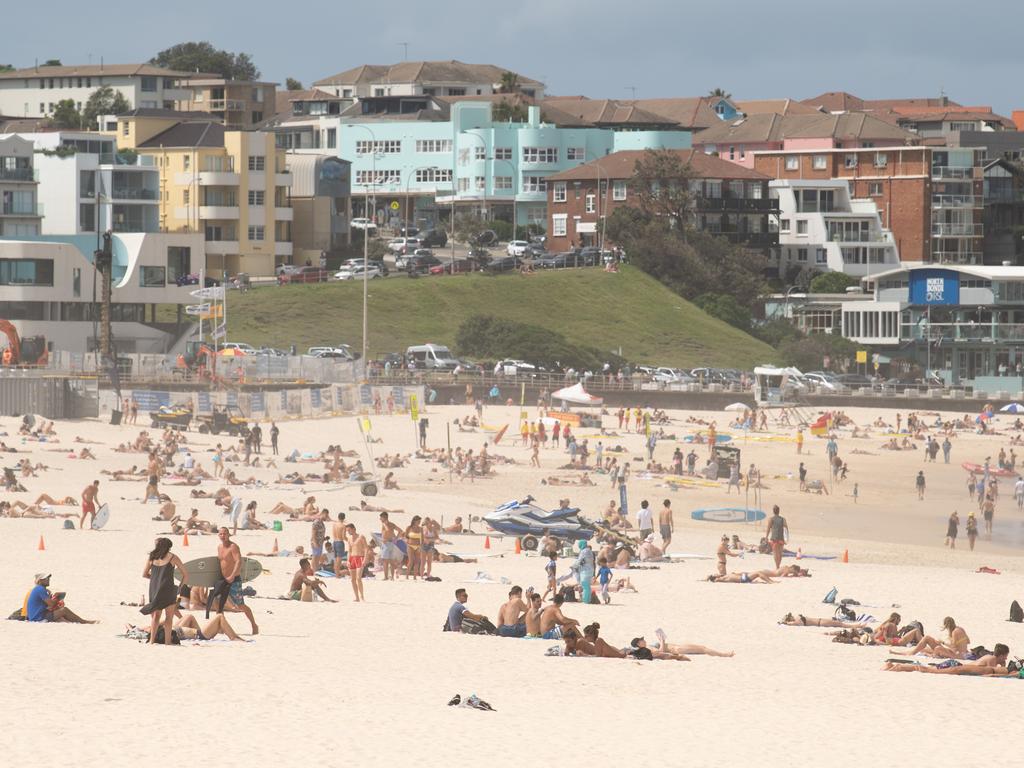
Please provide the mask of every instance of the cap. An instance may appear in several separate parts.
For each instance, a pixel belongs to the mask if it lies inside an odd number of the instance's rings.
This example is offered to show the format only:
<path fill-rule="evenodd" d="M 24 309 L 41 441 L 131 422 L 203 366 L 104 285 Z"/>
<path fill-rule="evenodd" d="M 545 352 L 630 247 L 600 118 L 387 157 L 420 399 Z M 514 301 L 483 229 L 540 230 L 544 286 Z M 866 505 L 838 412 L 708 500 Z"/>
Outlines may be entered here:
<path fill-rule="evenodd" d="M 632 639 L 630 645 L 635 648 L 638 647 L 639 643 L 646 640 L 642 637 L 637 637 Z"/>
<path fill-rule="evenodd" d="M 34 579 L 36 582 L 48 579 L 52 576 L 48 573 L 35 573 Z"/>

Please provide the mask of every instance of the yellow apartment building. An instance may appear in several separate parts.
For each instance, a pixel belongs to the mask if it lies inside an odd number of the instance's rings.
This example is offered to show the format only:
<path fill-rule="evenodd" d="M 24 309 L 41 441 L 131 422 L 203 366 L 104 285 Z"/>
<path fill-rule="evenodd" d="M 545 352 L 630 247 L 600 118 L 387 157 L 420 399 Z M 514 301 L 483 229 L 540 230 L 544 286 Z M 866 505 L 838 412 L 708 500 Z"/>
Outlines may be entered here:
<path fill-rule="evenodd" d="M 273 116 L 276 108 L 276 83 L 253 81 L 238 81 L 219 78 L 195 77 L 179 81 L 178 86 L 188 97 L 177 101 L 178 111 L 206 112 L 218 118 L 230 130 L 244 130 L 253 128 L 265 119 Z"/>
<path fill-rule="evenodd" d="M 289 198 L 291 174 L 286 171 L 284 151 L 275 147 L 275 135 L 269 132 L 228 130 L 213 119 L 176 117 L 172 114 L 134 114 L 118 117 L 117 135 L 118 149 L 130 149 L 152 157 L 160 173 L 160 230 L 167 232 L 203 232 L 206 240 L 207 270 L 210 275 L 247 273 L 252 276 L 273 275 L 276 264 L 292 262 L 291 222 L 294 217 Z"/>

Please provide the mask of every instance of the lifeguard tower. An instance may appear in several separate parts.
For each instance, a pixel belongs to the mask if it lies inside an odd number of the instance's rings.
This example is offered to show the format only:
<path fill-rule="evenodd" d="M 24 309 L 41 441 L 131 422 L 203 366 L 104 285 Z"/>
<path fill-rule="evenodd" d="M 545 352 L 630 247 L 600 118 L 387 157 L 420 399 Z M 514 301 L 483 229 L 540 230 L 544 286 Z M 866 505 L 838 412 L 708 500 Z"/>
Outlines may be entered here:
<path fill-rule="evenodd" d="M 807 404 L 800 397 L 801 385 L 798 380 L 803 376 L 798 369 L 791 367 L 782 368 L 771 366 L 760 366 L 754 368 L 754 396 L 757 407 L 761 409 L 767 409 L 775 412 L 776 423 L 788 423 L 794 426 L 805 426 L 809 423 L 806 411 Z"/>

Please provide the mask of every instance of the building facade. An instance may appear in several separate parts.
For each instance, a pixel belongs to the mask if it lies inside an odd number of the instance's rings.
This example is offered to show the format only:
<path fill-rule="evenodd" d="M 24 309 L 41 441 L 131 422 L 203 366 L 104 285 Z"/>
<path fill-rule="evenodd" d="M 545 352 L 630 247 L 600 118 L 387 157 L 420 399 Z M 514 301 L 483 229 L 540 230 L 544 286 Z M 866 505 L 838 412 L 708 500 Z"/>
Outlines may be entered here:
<path fill-rule="evenodd" d="M 41 228 L 42 210 L 38 202 L 38 182 L 34 164 L 34 146 L 32 142 L 15 135 L 0 135 L 0 237 L 14 237 L 39 235 Z"/>
<path fill-rule="evenodd" d="M 334 156 L 289 153 L 286 158 L 287 168 L 293 179 L 290 189 L 290 203 L 295 216 L 292 225 L 293 250 L 293 263 L 304 264 L 307 260 L 316 265 L 320 257 L 341 251 L 352 242 L 349 213 L 351 209 L 351 164 Z"/>
<path fill-rule="evenodd" d="M 102 65 L 44 66 L 0 72 L 0 114 L 21 117 L 44 117 L 52 115 L 58 102 L 71 98 L 80 112 L 92 94 L 101 87 L 108 86 L 123 96 L 132 108 L 161 108 L 174 109 L 176 102 L 188 98 L 189 92 L 181 87 L 181 82 L 193 76 L 193 73 L 173 71 L 147 64 Z"/>
<path fill-rule="evenodd" d="M 206 112 L 220 120 L 228 130 L 249 130 L 273 115 L 276 105 L 276 84 L 270 82 L 238 81 L 221 78 L 204 78 L 196 77 L 179 81 L 179 87 L 187 93 L 187 98 L 176 102 L 176 109 L 191 112 Z"/>
<path fill-rule="evenodd" d="M 548 219 L 548 250 L 566 251 L 576 247 L 604 244 L 603 225 L 619 206 L 639 204 L 630 186 L 637 161 L 643 157 L 643 151 L 629 150 L 614 153 L 551 176 L 548 181 L 547 197 Z M 715 234 L 767 256 L 778 240 L 769 228 L 769 215 L 778 210 L 769 193 L 769 178 L 763 174 L 693 150 L 679 150 L 680 159 L 690 167 L 695 177 L 691 182 L 694 204 L 694 224 L 698 229 Z"/>

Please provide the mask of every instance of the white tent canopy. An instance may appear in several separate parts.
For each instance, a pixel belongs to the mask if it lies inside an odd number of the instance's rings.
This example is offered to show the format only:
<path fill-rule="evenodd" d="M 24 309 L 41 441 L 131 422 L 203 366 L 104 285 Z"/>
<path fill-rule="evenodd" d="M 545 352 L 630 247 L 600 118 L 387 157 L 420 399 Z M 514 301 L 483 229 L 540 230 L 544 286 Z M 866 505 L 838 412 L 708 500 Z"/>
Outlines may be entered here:
<path fill-rule="evenodd" d="M 603 402 L 603 398 L 594 396 L 586 392 L 583 387 L 582 383 L 577 383 L 554 392 L 551 396 L 552 400 L 560 400 L 571 404 L 591 406 L 600 406 Z"/>

